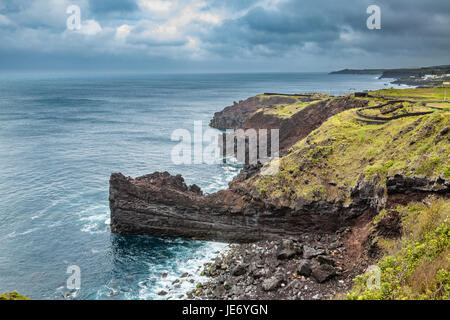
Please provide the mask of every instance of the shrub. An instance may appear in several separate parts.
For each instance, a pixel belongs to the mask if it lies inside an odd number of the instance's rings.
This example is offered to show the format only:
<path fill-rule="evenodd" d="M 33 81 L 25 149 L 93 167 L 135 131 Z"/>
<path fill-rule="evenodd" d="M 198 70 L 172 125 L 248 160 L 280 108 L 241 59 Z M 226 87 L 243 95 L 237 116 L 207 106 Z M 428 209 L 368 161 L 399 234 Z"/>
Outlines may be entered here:
<path fill-rule="evenodd" d="M 395 209 L 404 215 L 403 224 L 403 237 L 397 241 L 397 245 L 392 247 L 392 251 L 387 253 L 378 263 L 381 273 L 381 284 L 379 288 L 369 289 L 366 282 L 370 276 L 366 274 L 355 277 L 353 289 L 347 294 L 346 298 L 357 300 L 390 299 L 442 299 L 446 300 L 450 298 L 450 214 L 450 202 L 442 199 L 431 199 L 431 204 L 428 206 L 422 203 L 414 203 L 407 206 L 400 206 Z M 380 215 L 386 214 L 383 210 Z"/>

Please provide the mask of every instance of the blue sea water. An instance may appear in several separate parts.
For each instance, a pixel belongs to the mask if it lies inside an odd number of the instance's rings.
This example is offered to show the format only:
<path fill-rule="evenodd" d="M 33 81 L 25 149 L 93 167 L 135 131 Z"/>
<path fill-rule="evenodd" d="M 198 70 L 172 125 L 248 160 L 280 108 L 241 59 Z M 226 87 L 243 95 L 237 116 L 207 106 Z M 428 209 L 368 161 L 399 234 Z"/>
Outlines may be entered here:
<path fill-rule="evenodd" d="M 317 73 L 264 74 L 155 75 L 110 73 L 101 75 L 87 74 L 38 74 L 0 75 L 0 292 L 16 290 L 34 299 L 62 299 L 64 293 L 73 292 L 72 299 L 140 299 L 177 298 L 195 285 L 188 281 L 182 281 L 178 289 L 170 284 L 184 272 L 189 272 L 194 282 L 200 280 L 199 267 L 225 248 L 225 244 L 175 239 L 164 239 L 140 236 L 128 237 L 112 234 L 109 229 L 108 181 L 111 172 L 121 172 L 131 177 L 158 171 L 182 174 L 188 184 L 197 183 L 206 193 L 226 188 L 227 184 L 241 168 L 235 163 L 208 165 L 174 165 L 170 159 L 170 151 L 179 142 L 171 141 L 172 130 L 182 128 L 193 132 L 194 120 L 202 120 L 206 127 L 214 113 L 236 101 L 264 92 L 281 92 L 286 93 L 319 92 L 337 95 L 359 90 L 384 88 L 389 79 L 378 80 L 372 75 L 332 75 Z M 80 266 L 81 274 L 81 289 L 75 291 L 67 289 L 67 268 L 72 265 Z M 157 296 L 160 290 L 170 291 L 166 297 Z"/>

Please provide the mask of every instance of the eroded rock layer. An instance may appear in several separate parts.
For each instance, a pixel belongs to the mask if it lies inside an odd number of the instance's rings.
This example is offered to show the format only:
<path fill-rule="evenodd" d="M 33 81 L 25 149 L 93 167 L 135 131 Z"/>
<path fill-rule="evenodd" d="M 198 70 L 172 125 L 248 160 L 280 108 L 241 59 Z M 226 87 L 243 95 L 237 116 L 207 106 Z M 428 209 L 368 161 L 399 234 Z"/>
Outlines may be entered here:
<path fill-rule="evenodd" d="M 213 194 L 203 195 L 197 186 L 187 186 L 181 176 L 171 176 L 168 172 L 156 173 L 133 179 L 117 173 L 111 175 L 110 186 L 111 231 L 121 234 L 143 234 L 166 237 L 179 237 L 217 241 L 248 242 L 264 239 L 279 238 L 289 234 L 294 235 L 319 228 L 324 231 L 336 229 L 341 224 L 340 207 L 325 203 L 319 204 L 311 204 L 309 210 L 296 211 L 288 208 L 274 207 L 265 203 L 259 199 L 251 199 L 242 194 L 229 190 L 220 191 Z"/>
<path fill-rule="evenodd" d="M 352 196 L 356 198 L 352 205 L 346 206 L 341 202 L 316 201 L 299 198 L 293 206 L 287 207 L 262 199 L 252 198 L 242 190 L 229 189 L 204 196 L 199 187 L 186 185 L 181 175 L 173 176 L 166 172 L 159 172 L 134 179 L 116 173 L 111 175 L 110 188 L 111 230 L 120 234 L 142 234 L 165 237 L 178 237 L 216 241 L 239 242 L 249 242 L 265 239 L 273 239 L 313 232 L 333 232 L 342 227 L 351 224 L 353 219 L 364 213 L 372 215 L 389 200 L 385 187 L 359 183 L 352 190 Z M 407 197 L 414 198 L 434 192 L 448 194 L 450 190 L 450 181 L 444 179 L 428 180 L 407 178 L 398 175 L 388 179 L 388 190 L 391 195 L 402 194 L 405 187 L 417 191 Z M 391 187 L 395 182 L 395 188 Z"/>

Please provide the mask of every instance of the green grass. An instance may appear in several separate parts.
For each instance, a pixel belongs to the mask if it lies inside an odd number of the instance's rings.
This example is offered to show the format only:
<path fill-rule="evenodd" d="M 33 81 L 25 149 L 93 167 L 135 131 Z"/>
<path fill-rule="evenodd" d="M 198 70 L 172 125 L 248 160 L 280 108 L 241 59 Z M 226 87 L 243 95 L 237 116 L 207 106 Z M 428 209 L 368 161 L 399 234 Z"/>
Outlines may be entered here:
<path fill-rule="evenodd" d="M 275 115 L 281 118 L 286 119 L 291 117 L 308 106 L 314 103 L 316 103 L 325 99 L 319 99 L 321 100 L 317 100 L 310 102 L 299 102 L 292 104 L 282 104 L 269 107 L 265 107 L 258 112 L 262 112 L 265 114 L 270 114 Z"/>
<path fill-rule="evenodd" d="M 250 179 L 250 183 L 254 183 L 257 188 L 264 188 L 266 197 L 271 198 L 280 195 L 280 190 L 286 188 L 294 193 L 290 198 L 303 197 L 311 194 L 310 190 L 322 187 L 325 191 L 323 197 L 330 201 L 338 199 L 346 201 L 349 196 L 348 190 L 356 183 L 361 174 L 368 180 L 373 180 L 377 183 L 384 183 L 386 177 L 399 173 L 408 176 L 424 176 L 435 177 L 442 175 L 448 177 L 450 169 L 450 146 L 449 133 L 441 134 L 449 125 L 450 114 L 440 109 L 429 115 L 409 117 L 394 120 L 382 125 L 368 125 L 355 120 L 354 110 L 348 110 L 332 117 L 307 137 L 293 146 L 289 154 L 280 160 L 280 166 L 284 175 L 278 176 L 264 176 L 256 175 Z M 337 185 L 330 187 L 330 182 Z"/>
<path fill-rule="evenodd" d="M 267 99 L 271 97 L 287 97 L 296 100 L 296 102 L 292 103 L 285 104 L 281 103 L 270 106 L 265 107 L 257 111 L 266 114 L 274 115 L 283 119 L 286 119 L 291 117 L 295 114 L 302 110 L 306 107 L 314 103 L 327 99 L 329 99 L 329 95 L 323 94 L 308 94 L 308 96 L 295 96 L 273 95 L 259 95 L 260 99 Z M 307 100 L 312 100 L 310 101 L 304 101 Z"/>
<path fill-rule="evenodd" d="M 19 294 L 15 291 L 14 291 L 10 293 L 4 293 L 0 295 L 0 300 L 31 300 L 31 299 L 25 296 Z"/>
<path fill-rule="evenodd" d="M 347 295 L 347 299 L 358 300 L 394 300 L 417 299 L 439 299 L 448 300 L 450 296 L 450 201 L 441 199 L 429 199 L 430 204 L 426 206 L 423 202 L 413 203 L 406 206 L 400 206 L 395 209 L 403 218 L 403 235 L 401 239 L 388 241 L 389 245 L 385 245 L 387 251 L 385 255 L 378 263 L 381 274 L 379 288 L 368 288 L 367 281 L 370 275 L 366 274 L 354 278 L 354 287 Z M 382 217 L 377 217 L 373 223 L 377 223 Z M 383 215 L 387 213 L 383 211 L 379 215 Z"/>
<path fill-rule="evenodd" d="M 419 101 L 424 100 L 431 100 L 444 101 L 444 89 L 441 87 L 434 87 L 432 88 L 426 88 L 404 89 L 385 89 L 373 91 L 369 92 L 370 95 L 379 96 L 383 96 L 396 97 L 400 99 L 415 100 Z M 449 93 L 450 89 L 447 87 L 447 100 Z"/>

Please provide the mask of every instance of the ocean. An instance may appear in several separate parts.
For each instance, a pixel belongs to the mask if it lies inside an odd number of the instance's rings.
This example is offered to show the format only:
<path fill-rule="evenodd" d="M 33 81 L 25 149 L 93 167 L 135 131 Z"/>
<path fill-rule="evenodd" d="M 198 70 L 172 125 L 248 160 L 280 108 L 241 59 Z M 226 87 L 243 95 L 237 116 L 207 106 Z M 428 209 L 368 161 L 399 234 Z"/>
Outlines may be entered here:
<path fill-rule="evenodd" d="M 110 174 L 115 171 L 134 177 L 158 171 L 182 174 L 188 184 L 195 183 L 208 193 L 226 188 L 228 183 L 239 171 L 242 166 L 235 162 L 210 165 L 174 165 L 171 160 L 171 150 L 179 142 L 171 141 L 172 131 L 185 128 L 193 133 L 194 121 L 203 121 L 205 129 L 214 113 L 233 103 L 263 92 L 297 93 L 316 92 L 338 95 L 360 90 L 384 88 L 391 79 L 378 79 L 372 75 L 330 75 L 323 73 L 160 75 L 132 74 L 0 74 L 0 292 L 16 290 L 33 299 L 92 299 L 179 299 L 199 281 L 205 280 L 200 273 L 200 267 L 226 248 L 226 244 L 176 239 L 165 239 L 142 236 L 120 236 L 110 232 L 108 192 Z M 80 289 L 70 289 L 71 273 L 67 273 L 69 266 L 77 266 L 79 270 Z M 162 290 L 169 292 L 164 297 L 157 294 Z M 179 278 L 185 271 L 191 275 L 185 278 Z M 182 280 L 176 284 L 171 284 L 177 279 Z"/>

